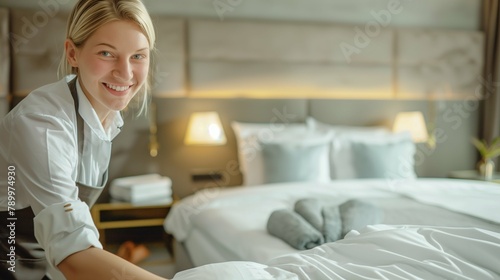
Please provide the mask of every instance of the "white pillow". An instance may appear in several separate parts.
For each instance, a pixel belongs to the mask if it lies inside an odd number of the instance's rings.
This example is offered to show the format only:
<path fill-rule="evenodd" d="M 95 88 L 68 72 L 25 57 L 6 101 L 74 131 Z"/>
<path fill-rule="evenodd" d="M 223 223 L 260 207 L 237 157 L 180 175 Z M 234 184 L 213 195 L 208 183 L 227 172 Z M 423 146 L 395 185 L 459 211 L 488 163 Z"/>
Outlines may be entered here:
<path fill-rule="evenodd" d="M 264 183 L 264 179 L 262 154 L 262 150 L 259 141 L 283 141 L 292 138 L 298 138 L 303 137 L 311 131 L 304 123 L 291 123 L 287 124 L 277 123 L 248 123 L 232 121 L 231 125 L 236 137 L 239 164 L 240 170 L 243 176 L 243 185 L 258 185 Z"/>
<path fill-rule="evenodd" d="M 329 132 L 333 135 L 330 152 L 330 173 L 331 179 L 352 179 L 357 178 L 351 151 L 351 143 L 354 141 L 370 141 L 376 138 L 383 142 L 385 137 L 389 137 L 393 134 L 389 130 L 384 127 L 378 126 L 367 127 L 353 126 L 339 126 L 326 124 L 318 121 L 311 117 L 308 117 L 306 121 L 309 128 L 318 131 Z"/>

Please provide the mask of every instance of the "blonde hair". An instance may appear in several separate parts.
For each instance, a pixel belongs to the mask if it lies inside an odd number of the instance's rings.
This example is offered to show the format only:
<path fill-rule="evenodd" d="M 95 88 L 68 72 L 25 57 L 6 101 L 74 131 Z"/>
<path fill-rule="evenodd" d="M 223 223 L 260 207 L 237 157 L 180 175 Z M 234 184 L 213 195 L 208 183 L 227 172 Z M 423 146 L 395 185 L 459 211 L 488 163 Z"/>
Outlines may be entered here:
<path fill-rule="evenodd" d="M 66 35 L 66 38 L 72 40 L 76 47 L 81 47 L 92 34 L 99 28 L 107 23 L 118 20 L 127 20 L 136 23 L 141 29 L 148 40 L 150 48 L 150 56 L 154 55 L 156 38 L 152 21 L 143 3 L 139 0 L 79 0 L 74 7 L 68 19 Z M 151 56 L 147 81 L 134 98 L 139 108 L 139 115 L 146 112 L 150 98 L 150 91 L 153 73 L 153 60 Z M 65 50 L 59 66 L 59 76 L 66 76 L 71 74 L 78 75 L 78 69 L 70 65 L 67 60 Z"/>

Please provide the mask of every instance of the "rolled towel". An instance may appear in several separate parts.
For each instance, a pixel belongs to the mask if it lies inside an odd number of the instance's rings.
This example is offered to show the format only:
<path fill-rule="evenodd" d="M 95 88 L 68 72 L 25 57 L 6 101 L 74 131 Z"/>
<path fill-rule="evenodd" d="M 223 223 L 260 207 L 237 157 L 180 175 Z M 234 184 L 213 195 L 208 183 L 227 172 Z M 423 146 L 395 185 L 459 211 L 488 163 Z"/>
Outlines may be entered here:
<path fill-rule="evenodd" d="M 325 205 L 322 210 L 323 219 L 324 223 L 322 232 L 325 242 L 335 242 L 343 237 L 342 233 L 343 225 L 340 213 L 339 205 Z"/>
<path fill-rule="evenodd" d="M 294 207 L 294 211 L 300 215 L 316 229 L 321 232 L 324 224 L 322 211 L 323 207 L 323 203 L 319 199 L 313 198 L 304 198 L 296 201 Z"/>
<path fill-rule="evenodd" d="M 293 209 L 323 235 L 325 242 L 333 242 L 341 238 L 342 228 L 342 223 L 338 207 L 338 205 L 330 205 L 326 203 L 326 201 L 315 198 L 306 198 L 297 200 Z"/>
<path fill-rule="evenodd" d="M 323 235 L 319 232 L 303 218 L 292 210 L 282 209 L 273 212 L 270 216 L 267 223 L 267 229 L 270 234 L 283 240 L 294 248 L 301 250 L 313 248 L 324 243 Z"/>
<path fill-rule="evenodd" d="M 368 225 L 372 225 L 381 223 L 383 219 L 383 212 L 379 208 L 372 204 L 368 202 L 361 200 L 356 199 L 352 199 L 345 202 L 339 206 L 339 209 L 342 222 L 342 239 L 350 230 L 358 230 L 363 228 Z"/>

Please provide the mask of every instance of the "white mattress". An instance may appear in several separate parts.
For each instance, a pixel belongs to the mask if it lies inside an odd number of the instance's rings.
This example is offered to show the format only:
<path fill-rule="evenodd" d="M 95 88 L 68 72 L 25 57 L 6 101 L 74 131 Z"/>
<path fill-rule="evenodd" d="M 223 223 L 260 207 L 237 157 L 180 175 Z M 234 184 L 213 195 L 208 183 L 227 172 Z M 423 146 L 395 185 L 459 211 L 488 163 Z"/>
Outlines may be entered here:
<path fill-rule="evenodd" d="M 393 225 L 452 226 L 461 226 L 479 228 L 500 232 L 500 185 L 485 182 L 450 179 L 421 179 L 409 181 L 389 182 L 385 180 L 369 180 L 335 181 L 329 184 L 307 183 L 279 184 L 204 191 L 188 198 L 173 207 L 165 222 L 165 229 L 174 235 L 176 239 L 185 243 L 196 266 L 223 261 L 252 261 L 264 263 L 275 257 L 297 251 L 281 240 L 268 234 L 265 227 L 271 211 L 282 208 L 292 208 L 295 200 L 306 197 L 319 197 L 330 200 L 334 203 L 340 203 L 352 197 L 362 198 L 377 204 L 384 212 L 384 224 Z"/>
<path fill-rule="evenodd" d="M 214 240 L 209 236 L 200 232 L 197 228 L 193 228 L 189 235 L 187 239 L 183 242 L 190 256 L 192 262 L 195 266 L 199 266 L 212 263 L 224 262 L 225 261 L 238 259 L 238 256 L 234 254 L 227 250 L 224 250 L 219 244 L 220 241 Z"/>

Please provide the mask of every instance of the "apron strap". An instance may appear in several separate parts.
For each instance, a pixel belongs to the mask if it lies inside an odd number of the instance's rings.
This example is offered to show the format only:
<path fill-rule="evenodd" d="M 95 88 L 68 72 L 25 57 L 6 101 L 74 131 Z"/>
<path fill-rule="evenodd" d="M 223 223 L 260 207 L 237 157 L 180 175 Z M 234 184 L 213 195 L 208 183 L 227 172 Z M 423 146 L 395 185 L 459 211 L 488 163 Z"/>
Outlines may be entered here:
<path fill-rule="evenodd" d="M 79 113 L 79 102 L 76 85 L 77 77 L 76 77 L 67 83 L 74 101 L 76 118 L 77 120 L 77 130 L 78 152 L 78 166 L 80 166 L 83 155 L 84 147 L 84 131 L 83 120 Z M 79 195 L 80 200 L 86 202 L 89 207 L 92 207 L 97 200 L 101 193 L 103 189 L 102 187 L 97 187 L 89 186 L 79 183 L 79 179 L 80 175 L 78 173 L 77 179 L 75 183 L 79 190 Z M 108 179 L 108 170 L 106 170 L 103 175 L 102 180 L 102 186 L 104 186 Z"/>
<path fill-rule="evenodd" d="M 83 151 L 84 138 L 83 127 L 83 120 L 79 113 L 79 102 L 76 85 L 77 77 L 75 77 L 69 82 L 68 83 L 69 88 L 74 101 L 75 111 L 77 122 L 77 128 L 78 156 L 78 160 L 79 166 L 82 157 Z"/>

